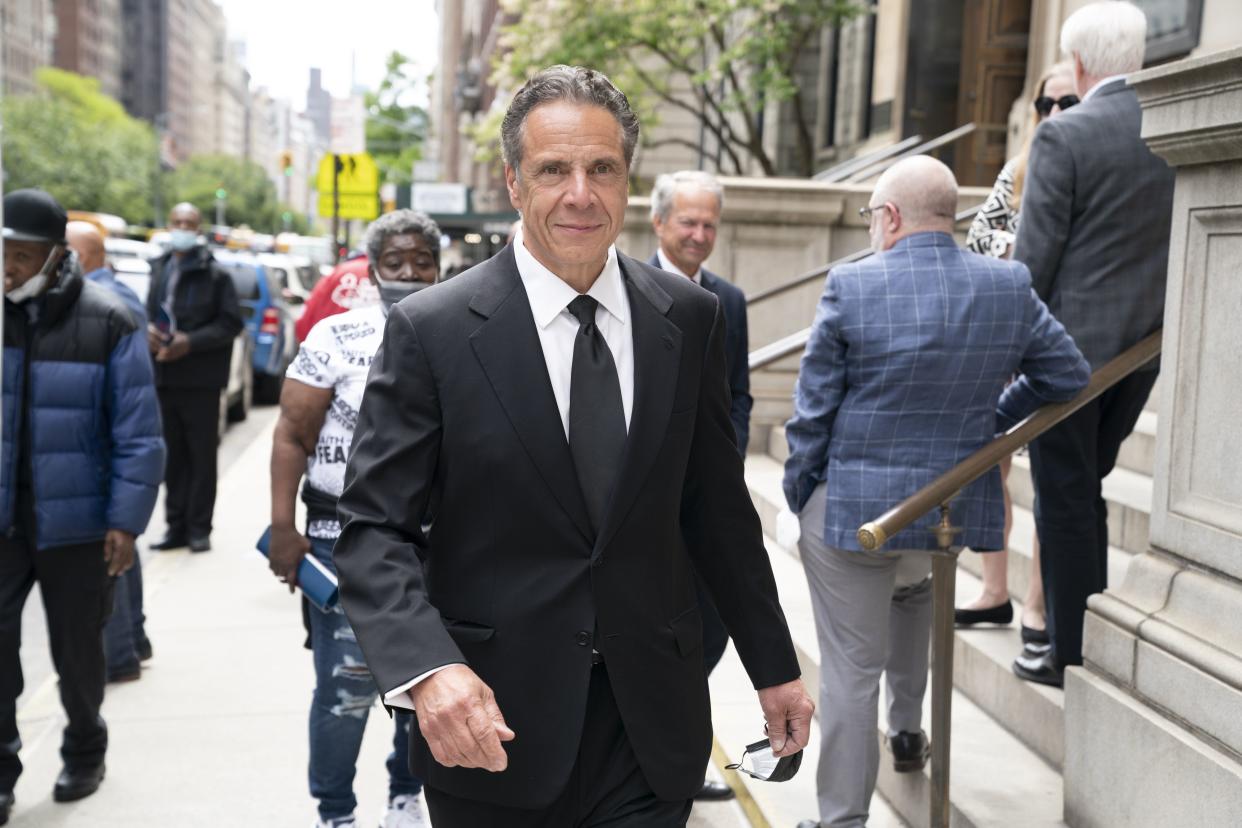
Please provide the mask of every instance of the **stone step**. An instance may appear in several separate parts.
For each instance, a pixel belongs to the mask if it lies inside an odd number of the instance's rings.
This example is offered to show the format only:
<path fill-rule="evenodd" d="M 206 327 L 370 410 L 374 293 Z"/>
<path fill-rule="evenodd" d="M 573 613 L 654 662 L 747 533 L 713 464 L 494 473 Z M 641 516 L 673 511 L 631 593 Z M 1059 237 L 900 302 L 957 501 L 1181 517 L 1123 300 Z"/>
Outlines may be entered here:
<path fill-rule="evenodd" d="M 1152 478 L 1118 466 L 1103 481 L 1102 492 L 1108 508 L 1108 527 L 1110 544 L 1131 554 L 1137 554 L 1148 550 L 1150 534 L 1150 514 L 1152 498 Z M 1030 511 L 1033 507 L 1034 495 L 1030 472 L 1030 457 L 1015 454 L 1008 480 L 1009 489 L 1014 505 Z"/>
<path fill-rule="evenodd" d="M 1009 541 L 1009 559 L 1007 569 L 1007 581 L 1010 594 L 1015 601 L 1025 599 L 1033 574 L 1032 552 L 1035 536 L 1034 516 L 1029 510 L 1015 505 L 1013 511 L 1013 521 Z M 1115 546 L 1109 546 L 1109 585 L 1120 585 L 1134 554 Z M 971 573 L 979 578 L 983 577 L 983 559 L 987 555 L 966 550 L 959 558 L 960 568 Z M 958 594 L 957 605 L 962 606 L 972 602 L 981 589 L 972 587 Z"/>
<path fill-rule="evenodd" d="M 953 826 L 1060 826 L 1061 822 L 1061 781 L 1058 772 L 960 690 L 954 693 L 951 797 Z M 795 551 L 783 548 L 769 539 L 768 547 L 781 598 L 808 687 L 818 697 L 818 647 L 808 587 Z M 930 789 L 930 766 L 921 774 L 895 774 L 888 751 L 882 751 L 877 791 L 910 826 L 927 826 Z M 960 633 L 958 639 L 961 666 L 954 675 L 962 671 L 980 676 L 964 683 L 969 687 L 995 679 L 1000 656 L 990 657 L 991 664 L 982 668 L 976 665 L 982 656 L 967 657 Z M 1056 709 L 1055 692 L 1041 693 L 1039 687 L 1025 703 L 1036 706 L 1028 715 L 1032 722 Z M 925 702 L 925 728 L 930 730 L 930 691 Z M 882 717 L 876 738 L 884 738 Z M 970 633 L 976 639 L 986 633 Z"/>

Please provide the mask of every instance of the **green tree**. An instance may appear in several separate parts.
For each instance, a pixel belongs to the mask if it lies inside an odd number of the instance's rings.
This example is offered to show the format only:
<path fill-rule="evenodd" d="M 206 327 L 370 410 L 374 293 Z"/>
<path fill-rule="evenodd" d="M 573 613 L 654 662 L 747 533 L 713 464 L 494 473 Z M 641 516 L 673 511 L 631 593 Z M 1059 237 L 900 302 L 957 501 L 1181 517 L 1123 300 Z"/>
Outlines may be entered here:
<path fill-rule="evenodd" d="M 36 74 L 39 90 L 36 95 L 8 97 L 0 101 L 5 187 L 9 190 L 27 187 L 44 188 L 67 208 L 118 214 L 133 224 L 145 221 L 151 214 L 153 187 L 156 174 L 157 140 L 150 126 L 129 116 L 117 101 L 101 93 L 98 80 L 53 68 L 43 68 Z"/>
<path fill-rule="evenodd" d="M 422 157 L 422 145 L 426 138 L 428 129 L 428 116 L 425 110 L 410 101 L 419 88 L 421 81 L 413 75 L 413 66 L 409 59 L 395 50 L 387 58 L 385 76 L 377 91 L 366 93 L 364 100 L 367 111 L 366 134 L 367 151 L 374 157 L 384 182 L 396 184 L 411 183 L 413 163 Z"/>
<path fill-rule="evenodd" d="M 776 175 L 777 167 L 763 140 L 764 109 L 768 102 L 787 102 L 795 124 L 798 172 L 809 177 L 814 165 L 813 127 L 815 114 L 797 80 L 797 67 L 823 30 L 864 11 L 864 4 L 855 0 L 597 0 L 588 4 L 573 0 L 503 0 L 504 8 L 518 19 L 503 31 L 496 72 L 498 86 L 518 85 L 540 68 L 559 63 L 588 66 L 606 73 L 624 90 L 645 124 L 653 123 L 660 107 L 674 107 L 690 113 L 719 143 L 725 160 L 735 173 L 745 172 L 752 159 L 766 175 Z M 475 131 L 480 144 L 495 146 L 495 135 L 485 134 L 490 125 Z M 699 148 L 697 141 L 675 136 L 664 141 Z"/>
<path fill-rule="evenodd" d="M 214 224 L 216 216 L 217 191 L 224 190 L 224 223 L 231 226 L 246 225 L 259 232 L 274 233 L 284 229 L 283 214 L 289 209 L 279 203 L 275 186 L 259 164 L 224 155 L 202 155 L 192 157 L 180 165 L 169 175 L 167 203 L 190 202 L 199 208 L 206 222 Z M 296 226 L 303 226 L 296 220 L 300 217 L 295 213 L 294 219 Z"/>

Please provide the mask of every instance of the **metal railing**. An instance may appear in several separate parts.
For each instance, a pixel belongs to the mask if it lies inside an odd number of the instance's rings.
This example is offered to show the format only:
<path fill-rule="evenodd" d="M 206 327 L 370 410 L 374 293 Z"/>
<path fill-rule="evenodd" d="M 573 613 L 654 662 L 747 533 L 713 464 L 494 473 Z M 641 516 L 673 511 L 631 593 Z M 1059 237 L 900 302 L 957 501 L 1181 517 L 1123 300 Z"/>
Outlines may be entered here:
<path fill-rule="evenodd" d="M 1157 330 L 1094 372 L 1087 387 L 1071 401 L 1043 407 L 891 509 L 858 529 L 858 540 L 863 549 L 873 551 L 929 511 L 940 508 L 940 522 L 933 530 L 940 548 L 933 553 L 932 712 L 930 825 L 934 828 L 948 828 L 950 821 L 950 755 L 952 704 L 955 589 L 957 559 L 960 549 L 953 541 L 959 530 L 949 520 L 949 504 L 954 497 L 1016 450 L 1048 431 L 1160 354 L 1162 330 Z"/>
<path fill-rule="evenodd" d="M 878 176 L 899 161 L 912 156 L 928 153 L 936 149 L 946 146 L 975 131 L 977 127 L 974 122 L 970 122 L 919 145 L 893 156 L 884 159 L 853 172 L 845 181 L 852 183 L 860 183 Z"/>
<path fill-rule="evenodd" d="M 824 183 L 836 183 L 847 179 L 856 172 L 913 147 L 918 146 L 922 139 L 921 135 L 913 135 L 903 140 L 850 159 L 813 175 L 813 180 Z"/>

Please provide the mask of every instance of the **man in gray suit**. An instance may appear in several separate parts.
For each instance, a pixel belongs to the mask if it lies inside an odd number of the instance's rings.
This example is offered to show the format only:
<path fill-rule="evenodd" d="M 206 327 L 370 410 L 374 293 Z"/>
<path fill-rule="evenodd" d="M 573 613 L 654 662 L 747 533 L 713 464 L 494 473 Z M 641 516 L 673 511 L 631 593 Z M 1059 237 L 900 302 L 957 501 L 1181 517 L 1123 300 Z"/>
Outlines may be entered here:
<path fill-rule="evenodd" d="M 1086 5 L 1067 19 L 1061 31 L 1061 49 L 1073 59 L 1076 85 L 1082 102 L 1070 111 L 1041 123 L 1034 136 L 1014 258 L 1028 266 L 1035 290 L 1070 333 L 1094 370 L 1162 325 L 1174 175 L 1140 138 L 1141 112 L 1135 92 L 1126 85 L 1125 75 L 1142 67 L 1147 18 L 1131 3 L 1114 0 Z M 1047 599 L 1050 648 L 1027 648 L 1014 664 L 1014 672 L 1028 680 L 1060 686 L 1064 666 L 1082 663 L 1082 629 L 1087 597 L 1106 588 L 1108 539 L 1106 506 L 1101 496 L 1101 481 L 1113 468 L 1120 445 L 1133 428 L 1155 381 L 1155 363 L 1127 378 L 1032 444 L 1031 458 L 1036 497 L 1036 525 L 1043 552 L 1041 568 Z"/>

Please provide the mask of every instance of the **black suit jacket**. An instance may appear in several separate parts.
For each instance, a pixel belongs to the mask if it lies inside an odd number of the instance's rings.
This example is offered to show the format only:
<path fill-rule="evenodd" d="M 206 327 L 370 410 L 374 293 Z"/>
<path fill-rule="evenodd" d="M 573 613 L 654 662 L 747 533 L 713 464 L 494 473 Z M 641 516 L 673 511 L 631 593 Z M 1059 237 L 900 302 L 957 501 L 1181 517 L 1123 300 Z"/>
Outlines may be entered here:
<path fill-rule="evenodd" d="M 545 807 L 561 790 L 576 759 L 595 647 L 604 655 L 616 701 L 638 760 L 657 796 L 688 799 L 699 787 L 710 749 L 710 712 L 692 562 L 703 575 L 756 689 L 796 679 L 799 669 L 734 442 L 725 382 L 723 322 L 714 300 L 693 284 L 624 256 L 619 257 L 632 311 L 636 392 L 627 447 L 610 510 L 598 538 L 591 530 L 529 304 L 510 247 L 496 257 L 394 306 L 369 376 L 339 509 L 344 528 L 335 548 L 343 605 L 382 692 L 443 664 L 465 661 L 490 685 L 517 740 L 507 744 L 510 767 L 500 774 L 437 765 L 416 727 L 411 734 L 412 769 L 431 786 L 457 796 L 516 807 Z"/>
<path fill-rule="evenodd" d="M 744 293 L 736 286 L 704 268 L 701 272 L 702 287 L 717 295 L 725 320 L 725 346 L 726 368 L 731 396 L 730 415 L 735 430 L 739 451 L 744 455 L 748 446 L 750 413 L 753 405 L 749 381 L 747 307 Z M 657 268 L 661 267 L 658 254 L 653 254 L 647 263 Z"/>

